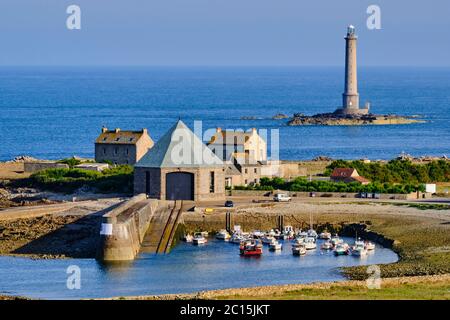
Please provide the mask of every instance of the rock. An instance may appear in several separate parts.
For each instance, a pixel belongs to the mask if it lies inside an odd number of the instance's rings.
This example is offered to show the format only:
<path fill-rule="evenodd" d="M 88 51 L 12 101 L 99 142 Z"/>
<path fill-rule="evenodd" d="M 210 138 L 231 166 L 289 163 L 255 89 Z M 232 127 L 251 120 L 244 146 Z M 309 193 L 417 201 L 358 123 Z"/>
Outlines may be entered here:
<path fill-rule="evenodd" d="M 276 120 L 281 119 L 285 119 L 289 118 L 287 115 L 280 113 L 277 114 L 272 117 L 272 119 Z"/>

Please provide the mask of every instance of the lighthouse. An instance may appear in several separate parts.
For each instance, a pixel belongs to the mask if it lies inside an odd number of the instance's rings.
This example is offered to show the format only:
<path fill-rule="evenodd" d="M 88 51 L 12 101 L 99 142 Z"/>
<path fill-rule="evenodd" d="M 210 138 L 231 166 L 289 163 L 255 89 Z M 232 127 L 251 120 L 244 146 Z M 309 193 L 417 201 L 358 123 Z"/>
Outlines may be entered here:
<path fill-rule="evenodd" d="M 355 27 L 352 25 L 350 25 L 347 30 L 347 34 L 345 38 L 346 42 L 346 52 L 345 75 L 345 89 L 343 95 L 343 103 L 342 108 L 338 109 L 336 113 L 351 114 L 366 114 L 369 112 L 368 105 L 362 109 L 359 108 L 359 98 L 357 76 L 357 36 L 355 32 Z"/>

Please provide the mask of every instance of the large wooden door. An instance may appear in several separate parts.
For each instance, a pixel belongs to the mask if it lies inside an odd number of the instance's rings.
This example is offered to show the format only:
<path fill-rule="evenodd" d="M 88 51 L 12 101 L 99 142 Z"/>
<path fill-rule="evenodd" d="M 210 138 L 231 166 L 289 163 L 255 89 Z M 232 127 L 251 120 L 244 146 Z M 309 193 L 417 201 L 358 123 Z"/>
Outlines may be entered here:
<path fill-rule="evenodd" d="M 166 200 L 194 200 L 194 174 L 186 172 L 175 172 L 166 174 Z"/>

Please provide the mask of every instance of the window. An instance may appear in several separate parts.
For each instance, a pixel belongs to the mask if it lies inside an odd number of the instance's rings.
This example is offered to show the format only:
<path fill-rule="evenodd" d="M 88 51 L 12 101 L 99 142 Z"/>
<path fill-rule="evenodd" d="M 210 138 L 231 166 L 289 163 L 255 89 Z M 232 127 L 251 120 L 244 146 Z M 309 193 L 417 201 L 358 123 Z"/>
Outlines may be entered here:
<path fill-rule="evenodd" d="M 118 152 L 118 150 L 117 146 L 114 150 L 114 152 L 117 156 Z"/>
<path fill-rule="evenodd" d="M 210 174 L 210 193 L 214 193 L 215 189 L 215 175 L 214 171 L 211 171 Z"/>
<path fill-rule="evenodd" d="M 249 184 L 248 183 L 248 181 L 249 180 L 245 179 L 245 185 Z"/>
<path fill-rule="evenodd" d="M 248 174 L 248 169 L 246 168 L 245 170 L 245 174 Z"/>
<path fill-rule="evenodd" d="M 254 173 L 257 174 L 257 168 L 254 168 Z"/>
<path fill-rule="evenodd" d="M 103 148 L 103 154 L 106 155 L 106 148 Z"/>
<path fill-rule="evenodd" d="M 129 152 L 129 149 L 127 147 L 126 149 L 126 153 L 128 156 Z"/>

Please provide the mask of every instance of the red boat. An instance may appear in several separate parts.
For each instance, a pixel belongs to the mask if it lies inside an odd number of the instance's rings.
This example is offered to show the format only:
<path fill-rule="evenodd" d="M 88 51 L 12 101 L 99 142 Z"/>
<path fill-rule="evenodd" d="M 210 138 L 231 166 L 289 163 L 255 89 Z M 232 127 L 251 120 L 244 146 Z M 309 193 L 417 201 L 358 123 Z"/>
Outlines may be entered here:
<path fill-rule="evenodd" d="M 241 242 L 240 247 L 240 255 L 247 256 L 260 256 L 262 253 L 262 244 L 259 240 L 249 239 L 251 240 L 246 240 Z"/>

